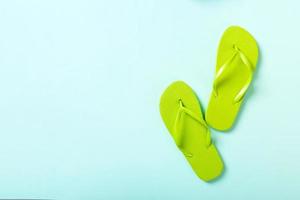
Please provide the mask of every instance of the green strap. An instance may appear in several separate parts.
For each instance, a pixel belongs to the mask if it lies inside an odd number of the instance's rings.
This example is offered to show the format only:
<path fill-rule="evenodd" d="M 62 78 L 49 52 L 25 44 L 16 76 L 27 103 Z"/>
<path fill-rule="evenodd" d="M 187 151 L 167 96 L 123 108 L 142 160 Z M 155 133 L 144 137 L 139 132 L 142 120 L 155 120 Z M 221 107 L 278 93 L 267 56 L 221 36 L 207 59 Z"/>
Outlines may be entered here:
<path fill-rule="evenodd" d="M 183 150 L 185 149 L 182 149 L 183 135 L 182 127 L 183 123 L 184 120 L 182 119 L 184 115 L 185 114 L 189 116 L 200 124 L 204 127 L 206 128 L 206 133 L 205 138 L 206 136 L 206 141 L 207 147 L 209 147 L 211 143 L 211 138 L 209 130 L 204 120 L 198 117 L 197 114 L 196 114 L 184 106 L 184 105 L 181 99 L 179 101 L 179 108 L 175 119 L 174 126 L 174 132 L 175 130 L 174 138 L 177 145 L 186 155 L 186 156 L 190 157 L 193 155 L 190 153 L 188 153 Z"/>
<path fill-rule="evenodd" d="M 216 75 L 215 80 L 213 86 L 213 91 L 215 96 L 217 97 L 218 95 L 218 90 L 217 90 L 221 80 L 226 74 L 225 73 L 226 70 L 230 70 L 233 65 L 230 65 L 238 54 L 239 57 L 250 72 L 250 75 L 247 80 L 245 84 L 234 98 L 234 103 L 236 103 L 240 102 L 243 98 L 248 88 L 249 87 L 253 77 L 253 68 L 251 63 L 245 54 L 235 45 L 233 47 L 235 51 L 233 55 L 221 66 Z"/>

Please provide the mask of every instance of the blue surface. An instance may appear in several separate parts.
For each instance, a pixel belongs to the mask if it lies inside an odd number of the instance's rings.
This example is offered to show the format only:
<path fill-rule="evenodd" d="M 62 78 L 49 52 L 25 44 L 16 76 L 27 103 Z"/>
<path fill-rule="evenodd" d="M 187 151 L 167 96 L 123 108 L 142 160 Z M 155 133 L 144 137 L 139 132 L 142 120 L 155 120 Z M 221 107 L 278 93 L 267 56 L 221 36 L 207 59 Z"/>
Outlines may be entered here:
<path fill-rule="evenodd" d="M 278 1 L 244 0 L 162 0 L 143 1 L 139 0 L 79 1 L 54 0 L 50 1 L 12 1 L 0 1 L 0 122 L 0 198 L 105 199 L 250 199 L 290 199 L 300 199 L 300 156 L 299 89 L 300 55 L 299 0 Z M 256 77 L 236 126 L 230 133 L 211 132 L 226 165 L 225 173 L 217 181 L 208 184 L 198 179 L 176 147 L 160 118 L 158 106 L 161 93 L 173 81 L 181 79 L 193 87 L 205 108 L 208 103 L 213 79 L 217 46 L 221 35 L 229 25 L 241 25 L 255 36 L 260 46 L 261 57 Z"/>

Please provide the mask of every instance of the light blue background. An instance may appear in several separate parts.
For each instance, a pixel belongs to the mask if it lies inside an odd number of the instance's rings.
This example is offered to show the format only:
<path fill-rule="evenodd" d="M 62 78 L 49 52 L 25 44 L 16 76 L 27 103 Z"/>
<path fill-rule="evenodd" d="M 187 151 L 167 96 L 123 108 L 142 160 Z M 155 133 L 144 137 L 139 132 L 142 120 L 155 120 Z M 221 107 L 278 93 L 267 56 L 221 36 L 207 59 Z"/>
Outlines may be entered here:
<path fill-rule="evenodd" d="M 0 198 L 106 199 L 249 199 L 295 200 L 300 198 L 300 128 L 299 117 L 300 55 L 299 1 L 295 0 L 152 0 L 68 1 L 64 0 L 34 1 L 10 1 L 0 1 L 0 135 Z M 217 46 L 223 32 L 229 25 L 240 25 L 249 30 L 259 42 L 261 56 L 254 82 L 235 128 L 229 133 L 211 132 L 226 165 L 226 169 L 222 177 L 215 182 L 207 184 L 196 177 L 176 147 L 160 118 L 158 106 L 161 93 L 172 82 L 179 79 L 183 80 L 193 87 L 205 108 L 208 103 L 213 79 Z"/>

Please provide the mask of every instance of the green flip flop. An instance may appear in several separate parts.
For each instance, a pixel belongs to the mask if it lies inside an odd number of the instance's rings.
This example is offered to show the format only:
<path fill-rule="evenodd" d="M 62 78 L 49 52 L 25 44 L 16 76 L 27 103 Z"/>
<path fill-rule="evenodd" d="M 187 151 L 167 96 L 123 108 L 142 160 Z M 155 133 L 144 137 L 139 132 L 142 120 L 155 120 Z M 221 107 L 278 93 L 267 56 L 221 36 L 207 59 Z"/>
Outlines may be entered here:
<path fill-rule="evenodd" d="M 193 91 L 188 85 L 181 81 L 177 81 L 170 85 L 161 96 L 160 105 L 160 113 L 165 124 L 176 144 L 187 160 L 198 177 L 206 181 L 213 180 L 221 174 L 223 170 L 223 162 L 216 148 L 211 140 L 210 131 L 206 123 L 203 119 L 200 105 L 196 96 Z"/>
<path fill-rule="evenodd" d="M 215 129 L 224 131 L 230 129 L 233 125 L 245 95 L 252 81 L 253 74 L 255 70 L 258 58 L 258 47 L 254 38 L 247 31 L 240 27 L 232 26 L 225 31 L 220 42 L 218 50 L 217 62 L 215 78 L 213 86 L 213 90 L 206 113 L 205 118 L 208 124 Z"/>

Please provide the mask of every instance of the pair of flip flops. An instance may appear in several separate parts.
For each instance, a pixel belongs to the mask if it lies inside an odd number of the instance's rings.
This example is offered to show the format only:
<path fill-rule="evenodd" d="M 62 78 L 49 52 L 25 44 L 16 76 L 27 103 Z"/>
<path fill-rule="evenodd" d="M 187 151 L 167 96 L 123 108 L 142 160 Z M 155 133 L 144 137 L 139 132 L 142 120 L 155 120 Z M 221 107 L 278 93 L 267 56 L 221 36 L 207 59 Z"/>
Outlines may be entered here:
<path fill-rule="evenodd" d="M 258 58 L 258 46 L 253 36 L 241 27 L 232 26 L 225 31 L 220 42 L 218 51 L 215 78 L 209 104 L 204 119 L 199 101 L 192 88 L 182 81 L 178 81 L 171 84 L 164 92 L 161 97 L 160 104 L 160 112 L 163 120 L 174 141 L 185 157 L 198 177 L 206 181 L 210 181 L 216 178 L 222 174 L 224 164 L 218 151 L 211 139 L 209 125 L 215 129 L 223 131 L 230 129 L 233 125 L 248 88 L 249 88 L 256 66 Z"/>

